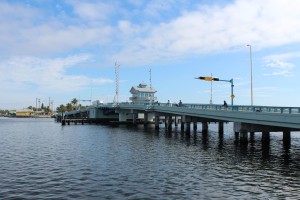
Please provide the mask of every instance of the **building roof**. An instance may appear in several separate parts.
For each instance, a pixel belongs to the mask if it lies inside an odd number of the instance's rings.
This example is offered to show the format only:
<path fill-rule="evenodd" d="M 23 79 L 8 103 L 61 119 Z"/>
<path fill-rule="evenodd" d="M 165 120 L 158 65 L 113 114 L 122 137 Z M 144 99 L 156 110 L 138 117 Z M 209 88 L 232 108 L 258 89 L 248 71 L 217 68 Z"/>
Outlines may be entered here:
<path fill-rule="evenodd" d="M 137 86 L 133 86 L 130 91 L 132 94 L 140 92 L 154 93 L 157 91 L 152 87 L 146 87 L 148 86 L 144 83 L 141 83 Z"/>
<path fill-rule="evenodd" d="M 34 110 L 25 108 L 23 109 L 16 110 L 16 112 L 34 112 L 32 111 Z"/>

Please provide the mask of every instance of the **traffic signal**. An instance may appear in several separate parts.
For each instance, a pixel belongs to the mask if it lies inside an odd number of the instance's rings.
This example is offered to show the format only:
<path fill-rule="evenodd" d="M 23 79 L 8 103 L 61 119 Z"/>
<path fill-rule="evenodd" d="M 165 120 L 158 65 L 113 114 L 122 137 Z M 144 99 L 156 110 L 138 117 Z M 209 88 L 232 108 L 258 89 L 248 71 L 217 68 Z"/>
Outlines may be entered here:
<path fill-rule="evenodd" d="M 207 77 L 201 77 L 201 76 L 196 79 L 198 79 L 208 81 L 219 81 L 219 78 Z"/>

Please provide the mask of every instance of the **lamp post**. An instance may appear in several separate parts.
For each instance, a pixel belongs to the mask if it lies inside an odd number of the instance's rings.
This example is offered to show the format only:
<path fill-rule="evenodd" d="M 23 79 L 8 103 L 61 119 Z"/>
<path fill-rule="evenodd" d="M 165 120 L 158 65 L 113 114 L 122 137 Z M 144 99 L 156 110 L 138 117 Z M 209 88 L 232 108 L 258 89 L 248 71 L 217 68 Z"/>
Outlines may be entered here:
<path fill-rule="evenodd" d="M 250 47 L 250 71 L 251 85 L 251 106 L 253 106 L 253 89 L 252 74 L 252 50 L 251 45 L 248 44 L 246 45 Z"/>

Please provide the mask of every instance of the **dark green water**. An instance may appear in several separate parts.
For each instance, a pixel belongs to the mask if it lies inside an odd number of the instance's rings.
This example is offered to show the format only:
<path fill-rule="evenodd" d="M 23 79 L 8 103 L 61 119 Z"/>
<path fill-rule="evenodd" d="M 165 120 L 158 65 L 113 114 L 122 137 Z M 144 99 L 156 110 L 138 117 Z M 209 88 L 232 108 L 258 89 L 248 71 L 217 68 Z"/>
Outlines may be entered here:
<path fill-rule="evenodd" d="M 234 135 L 232 131 L 232 124 L 225 125 L 225 132 L 222 138 L 218 137 L 216 125 L 210 124 L 208 134 L 203 136 L 200 130 L 191 133 L 190 137 L 174 127 L 171 133 L 165 131 L 163 124 L 159 132 L 155 131 L 153 126 L 144 128 L 144 126 L 132 127 L 121 126 L 117 127 L 96 125 L 72 125 L 63 127 L 52 119 L 18 119 L 0 118 L 0 199 L 300 199 L 300 132 L 292 133 L 291 146 L 283 146 L 281 133 L 271 133 L 270 143 L 261 143 L 261 133 L 256 134 L 254 140 L 245 145 L 234 142 Z"/>

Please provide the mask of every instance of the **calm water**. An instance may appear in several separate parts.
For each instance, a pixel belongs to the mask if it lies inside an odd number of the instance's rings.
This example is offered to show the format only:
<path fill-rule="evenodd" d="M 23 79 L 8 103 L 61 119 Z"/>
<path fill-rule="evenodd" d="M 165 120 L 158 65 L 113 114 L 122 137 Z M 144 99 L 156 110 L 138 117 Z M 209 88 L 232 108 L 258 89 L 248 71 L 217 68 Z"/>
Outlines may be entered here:
<path fill-rule="evenodd" d="M 262 144 L 260 132 L 256 134 L 254 140 L 246 146 L 234 142 L 234 135 L 232 131 L 232 124 L 225 125 L 226 132 L 221 140 L 216 132 L 217 128 L 213 123 L 209 127 L 209 132 L 206 137 L 202 136 L 201 129 L 193 133 L 189 137 L 174 128 L 171 134 L 165 131 L 162 124 L 160 131 L 156 132 L 153 127 L 144 128 L 143 126 L 133 127 L 122 126 L 118 127 L 95 125 L 72 125 L 63 127 L 52 119 L 18 119 L 0 118 L 0 199 L 214 199 L 300 199 L 300 133 L 292 133 L 291 146 L 283 146 L 281 134 L 271 134 L 271 140 L 269 144 Z"/>

